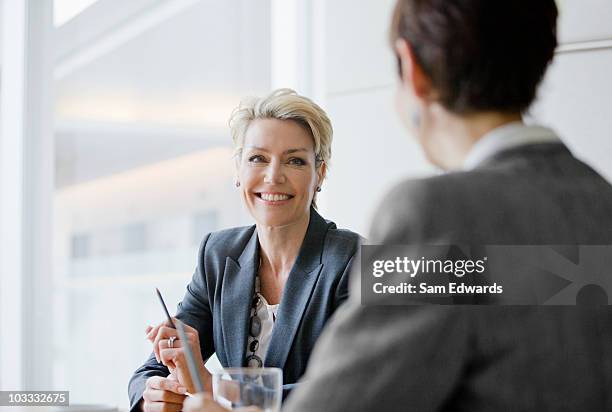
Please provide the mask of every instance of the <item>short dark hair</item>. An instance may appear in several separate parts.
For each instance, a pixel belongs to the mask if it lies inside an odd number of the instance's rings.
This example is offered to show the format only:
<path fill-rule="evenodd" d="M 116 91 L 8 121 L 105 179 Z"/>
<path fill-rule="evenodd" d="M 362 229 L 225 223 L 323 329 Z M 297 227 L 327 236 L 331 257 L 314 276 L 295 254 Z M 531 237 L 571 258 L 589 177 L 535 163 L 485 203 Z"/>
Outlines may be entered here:
<path fill-rule="evenodd" d="M 390 36 L 392 47 L 399 38 L 405 39 L 411 47 L 417 63 L 431 80 L 439 95 L 438 101 L 450 111 L 460 114 L 466 114 L 483 111 L 524 112 L 535 98 L 537 89 L 552 58 L 557 45 L 556 26 L 558 11 L 554 0 L 513 0 L 502 2 L 494 0 L 398 0 L 393 15 Z"/>

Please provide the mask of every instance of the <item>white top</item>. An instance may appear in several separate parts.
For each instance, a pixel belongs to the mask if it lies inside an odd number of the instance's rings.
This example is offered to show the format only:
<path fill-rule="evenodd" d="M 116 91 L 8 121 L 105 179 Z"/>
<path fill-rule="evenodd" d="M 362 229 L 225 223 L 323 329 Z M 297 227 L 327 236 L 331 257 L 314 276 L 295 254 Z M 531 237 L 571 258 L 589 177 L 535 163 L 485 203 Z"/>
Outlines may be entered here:
<path fill-rule="evenodd" d="M 269 305 L 268 303 L 261 293 L 258 294 L 263 304 L 260 305 L 257 311 L 257 314 L 261 321 L 261 332 L 257 339 L 259 342 L 259 346 L 255 354 L 263 361 L 265 361 L 265 356 L 270 343 L 270 341 L 276 317 L 279 304 Z M 247 346 L 247 356 L 251 354 L 251 353 L 248 349 L 254 338 L 249 335 Z"/>
<path fill-rule="evenodd" d="M 524 145 L 542 143 L 560 142 L 560 139 L 554 131 L 548 128 L 539 126 L 529 126 L 517 121 L 499 127 L 491 131 L 478 140 L 471 149 L 464 161 L 463 166 L 463 170 L 471 170 L 484 160 L 501 151 Z"/>

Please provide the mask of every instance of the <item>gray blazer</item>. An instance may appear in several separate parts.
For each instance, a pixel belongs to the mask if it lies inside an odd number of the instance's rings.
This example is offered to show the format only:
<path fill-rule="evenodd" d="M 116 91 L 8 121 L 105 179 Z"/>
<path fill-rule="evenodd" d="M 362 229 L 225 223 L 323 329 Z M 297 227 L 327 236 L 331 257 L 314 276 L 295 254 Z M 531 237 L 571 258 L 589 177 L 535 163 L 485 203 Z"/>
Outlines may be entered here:
<path fill-rule="evenodd" d="M 361 306 L 359 299 L 359 275 L 351 283 L 351 298 L 330 323 L 314 351 L 303 385 L 291 394 L 285 405 L 287 411 L 437 411 L 441 410 L 494 411 L 612 411 L 612 312 L 609 307 L 513 306 Z M 490 158 L 474 170 L 401 183 L 383 200 L 372 226 L 372 243 L 403 244 L 437 242 L 484 244 L 612 244 L 612 186 L 585 164 L 577 160 L 560 142 L 525 146 L 507 150 Z"/>
<path fill-rule="evenodd" d="M 312 208 L 310 222 L 298 256 L 290 273 L 283 292 L 269 346 L 263 366 L 283 368 L 284 396 L 292 388 L 305 371 L 312 349 L 328 319 L 347 298 L 349 270 L 361 238 L 353 232 L 337 229 L 334 223 L 325 220 Z M 223 367 L 234 367 L 245 366 L 245 359 L 250 308 L 254 291 L 254 279 L 259 260 L 259 245 L 255 226 L 230 229 L 212 233 L 206 236 L 201 245 L 196 269 L 182 302 L 178 305 L 177 318 L 198 330 L 203 358 L 208 359 L 215 351 Z M 167 376 L 170 372 L 151 355 L 144 365 L 135 372 L 130 381 L 128 390 L 132 408 L 141 400 L 146 380 L 153 375 Z"/>

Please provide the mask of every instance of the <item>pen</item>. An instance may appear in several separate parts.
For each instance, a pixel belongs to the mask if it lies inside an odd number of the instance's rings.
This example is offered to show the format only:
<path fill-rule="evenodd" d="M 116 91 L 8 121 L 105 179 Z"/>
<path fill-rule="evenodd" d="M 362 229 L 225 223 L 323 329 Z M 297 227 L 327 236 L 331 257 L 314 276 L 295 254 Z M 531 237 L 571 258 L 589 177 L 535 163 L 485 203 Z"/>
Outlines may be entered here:
<path fill-rule="evenodd" d="M 187 360 L 188 368 L 192 381 L 194 384 L 197 392 L 202 392 L 204 391 L 202 383 L 195 363 L 195 359 L 190 347 L 187 342 L 188 342 L 183 324 L 178 319 L 175 324 L 170 315 L 164 300 L 158 288 L 156 288 L 156 292 L 170 325 L 177 330 L 180 340 L 185 343 L 182 346 Z M 184 393 L 191 398 L 194 395 L 189 392 Z"/>
<path fill-rule="evenodd" d="M 192 380 L 195 386 L 197 392 L 203 392 L 204 390 L 195 362 L 195 359 L 188 342 L 184 329 L 183 323 L 177 320 L 177 329 L 180 339 L 185 343 L 181 346 L 184 350 L 186 357 L 189 371 Z"/>
<path fill-rule="evenodd" d="M 172 328 L 176 329 L 176 327 L 170 315 L 166 305 L 162 296 L 158 288 L 156 288 L 156 291 L 161 304 L 166 315 L 169 323 Z"/>

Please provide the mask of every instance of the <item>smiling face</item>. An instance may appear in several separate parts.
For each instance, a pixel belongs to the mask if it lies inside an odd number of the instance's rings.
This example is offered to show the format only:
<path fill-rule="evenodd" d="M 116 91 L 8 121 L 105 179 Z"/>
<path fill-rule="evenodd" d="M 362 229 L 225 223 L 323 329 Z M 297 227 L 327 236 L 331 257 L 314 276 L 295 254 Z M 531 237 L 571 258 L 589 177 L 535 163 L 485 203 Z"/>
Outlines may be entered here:
<path fill-rule="evenodd" d="M 307 130 L 294 121 L 273 119 L 257 119 L 250 124 L 245 135 L 242 153 L 238 166 L 238 179 L 241 184 L 242 196 L 247 208 L 258 224 L 273 227 L 280 227 L 302 222 L 309 217 L 311 203 L 317 186 L 322 182 L 325 171 L 325 164 L 316 167 L 313 139 Z"/>

